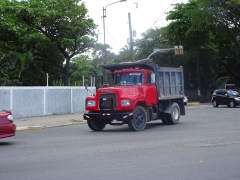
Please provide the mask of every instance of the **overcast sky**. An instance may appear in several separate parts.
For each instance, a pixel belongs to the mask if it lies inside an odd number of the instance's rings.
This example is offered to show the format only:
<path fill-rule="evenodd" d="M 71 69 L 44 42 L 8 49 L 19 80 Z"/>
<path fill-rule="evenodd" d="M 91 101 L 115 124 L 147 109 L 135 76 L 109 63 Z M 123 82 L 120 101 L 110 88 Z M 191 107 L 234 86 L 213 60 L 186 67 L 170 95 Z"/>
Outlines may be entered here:
<path fill-rule="evenodd" d="M 125 2 L 121 2 L 114 4 L 108 6 L 106 5 L 119 1 L 117 0 L 83 0 L 86 4 L 86 6 L 89 11 L 89 15 L 94 21 L 98 25 L 99 37 L 99 42 L 104 43 L 103 24 L 103 18 L 102 20 L 103 12 L 103 7 L 107 7 L 106 10 L 105 27 L 106 25 L 106 44 L 111 44 L 109 45 L 113 48 L 112 52 L 118 53 L 123 46 L 127 44 L 127 39 L 130 37 L 129 32 L 128 13 L 130 13 L 131 17 L 132 30 L 136 30 L 137 34 L 137 38 L 141 38 L 141 33 L 146 32 L 149 28 L 162 27 L 166 26 L 168 22 L 165 19 L 166 15 L 164 14 L 172 9 L 171 4 L 181 3 L 181 2 L 185 3 L 189 0 L 128 0 Z"/>

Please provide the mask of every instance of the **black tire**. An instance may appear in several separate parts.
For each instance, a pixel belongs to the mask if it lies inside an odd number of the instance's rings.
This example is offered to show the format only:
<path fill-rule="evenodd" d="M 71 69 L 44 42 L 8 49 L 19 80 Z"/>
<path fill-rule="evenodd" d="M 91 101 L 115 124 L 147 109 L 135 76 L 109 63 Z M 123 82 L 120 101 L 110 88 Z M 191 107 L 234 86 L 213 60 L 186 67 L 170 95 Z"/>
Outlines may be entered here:
<path fill-rule="evenodd" d="M 100 131 L 104 129 L 106 125 L 106 122 L 103 120 L 87 120 L 87 123 L 90 129 L 94 131 Z"/>
<path fill-rule="evenodd" d="M 136 131 L 141 131 L 145 129 L 147 122 L 147 115 L 146 111 L 143 107 L 139 106 L 138 106 L 134 109 L 133 114 L 133 119 L 129 120 L 128 121 L 128 125 L 131 130 Z"/>
<path fill-rule="evenodd" d="M 168 125 L 169 124 L 168 121 L 166 113 L 161 113 L 161 118 L 162 122 L 164 125 Z"/>
<path fill-rule="evenodd" d="M 218 107 L 218 105 L 215 99 L 212 101 L 213 108 L 214 107 Z"/>
<path fill-rule="evenodd" d="M 229 102 L 229 106 L 227 107 L 234 108 L 236 107 L 236 104 L 234 100 L 232 100 Z"/>
<path fill-rule="evenodd" d="M 171 106 L 170 109 L 171 114 L 170 112 L 170 114 L 166 113 L 166 117 L 168 122 L 168 124 L 172 125 L 170 124 L 178 124 L 180 119 L 180 108 L 178 104 L 174 102 Z"/>

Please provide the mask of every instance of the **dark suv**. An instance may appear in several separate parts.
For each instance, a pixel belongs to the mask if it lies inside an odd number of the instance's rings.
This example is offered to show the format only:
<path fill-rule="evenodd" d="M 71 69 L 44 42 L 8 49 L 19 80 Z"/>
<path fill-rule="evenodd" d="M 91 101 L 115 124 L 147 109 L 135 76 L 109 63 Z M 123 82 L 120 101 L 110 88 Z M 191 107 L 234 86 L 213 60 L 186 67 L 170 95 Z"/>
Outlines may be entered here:
<path fill-rule="evenodd" d="M 234 90 L 218 89 L 213 92 L 211 101 L 213 105 L 213 107 L 218 107 L 218 105 L 227 105 L 229 107 L 233 108 L 237 106 L 238 105 L 240 105 L 240 96 L 239 92 L 238 92 Z"/>

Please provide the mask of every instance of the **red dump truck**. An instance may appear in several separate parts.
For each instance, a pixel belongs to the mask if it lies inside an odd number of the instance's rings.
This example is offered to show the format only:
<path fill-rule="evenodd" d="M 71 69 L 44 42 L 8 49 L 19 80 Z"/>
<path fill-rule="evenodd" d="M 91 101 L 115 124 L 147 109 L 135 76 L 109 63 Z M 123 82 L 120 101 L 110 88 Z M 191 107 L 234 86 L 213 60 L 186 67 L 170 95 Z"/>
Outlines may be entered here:
<path fill-rule="evenodd" d="M 160 67 L 156 64 L 150 61 L 150 59 L 145 59 L 134 62 L 115 64 L 105 64 L 100 66 L 112 72 L 113 86 L 106 86 L 97 90 L 95 95 L 86 97 L 85 109 L 89 112 L 83 115 L 83 117 L 87 122 L 90 129 L 94 131 L 100 131 L 105 128 L 106 124 L 113 125 L 122 125 L 127 124 L 132 131 L 140 131 L 145 129 L 147 122 L 157 120 L 161 120 L 163 124 L 178 124 L 180 119 L 180 115 L 185 115 L 185 109 L 183 100 L 184 94 L 184 88 L 183 69 L 182 67 L 176 68 L 164 67 Z"/>

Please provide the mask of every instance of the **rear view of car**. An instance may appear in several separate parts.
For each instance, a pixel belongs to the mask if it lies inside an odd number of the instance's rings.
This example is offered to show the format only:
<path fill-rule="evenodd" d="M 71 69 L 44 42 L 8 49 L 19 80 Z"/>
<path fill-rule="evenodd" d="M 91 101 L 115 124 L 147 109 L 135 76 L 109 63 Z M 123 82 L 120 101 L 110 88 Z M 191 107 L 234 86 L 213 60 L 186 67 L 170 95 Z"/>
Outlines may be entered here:
<path fill-rule="evenodd" d="M 10 136 L 15 136 L 16 126 L 13 122 L 13 120 L 12 111 L 10 110 L 2 110 L 4 111 L 0 111 L 0 139 L 3 138 L 12 137 Z"/>

